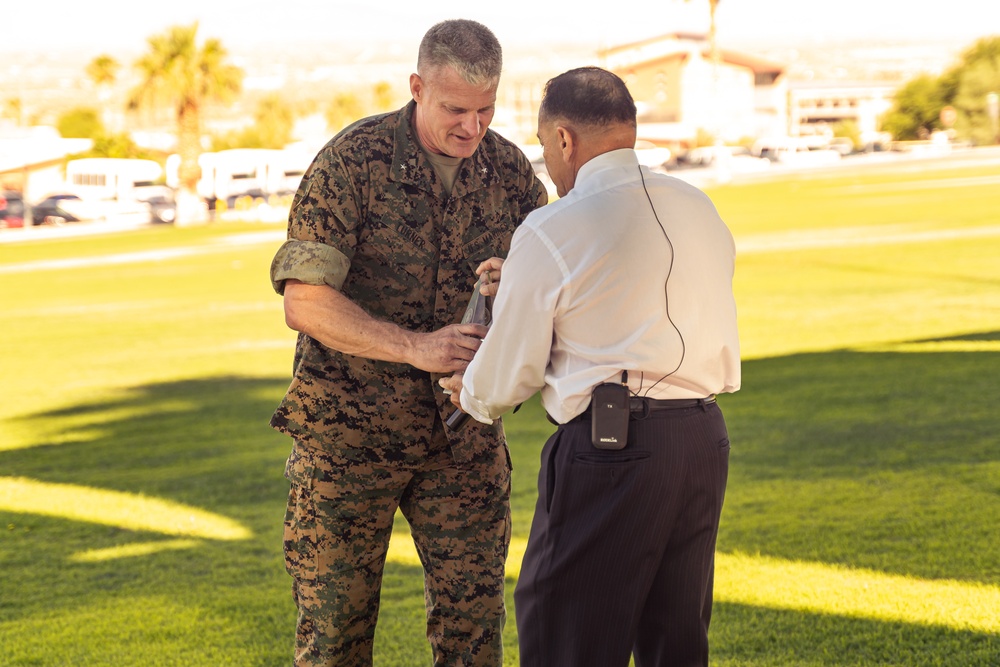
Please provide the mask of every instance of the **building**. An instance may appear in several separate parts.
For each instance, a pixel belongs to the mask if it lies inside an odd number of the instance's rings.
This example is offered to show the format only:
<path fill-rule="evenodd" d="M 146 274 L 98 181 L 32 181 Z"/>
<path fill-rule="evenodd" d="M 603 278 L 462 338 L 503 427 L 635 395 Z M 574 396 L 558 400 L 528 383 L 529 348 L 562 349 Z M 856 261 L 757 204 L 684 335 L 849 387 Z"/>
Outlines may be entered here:
<path fill-rule="evenodd" d="M 845 121 L 855 123 L 860 132 L 863 143 L 873 143 L 880 132 L 879 118 L 891 109 L 898 83 L 872 82 L 829 81 L 825 82 L 794 82 L 789 85 L 788 95 L 789 105 L 789 119 L 788 134 L 795 136 L 804 136 L 827 133 L 837 124 Z"/>
<path fill-rule="evenodd" d="M 70 155 L 91 149 L 93 142 L 89 139 L 63 139 L 54 128 L 45 126 L 27 127 L 0 127 L 0 189 L 21 191 L 26 200 L 33 203 L 52 193 L 65 191 L 65 166 Z"/>
<path fill-rule="evenodd" d="M 788 126 L 787 103 L 787 85 L 784 66 L 752 55 L 720 48 L 716 60 L 706 36 L 682 33 L 674 33 L 608 49 L 599 53 L 600 65 L 625 79 L 636 101 L 639 113 L 640 137 L 661 143 L 692 146 L 701 134 L 728 142 L 769 134 L 785 134 Z"/>

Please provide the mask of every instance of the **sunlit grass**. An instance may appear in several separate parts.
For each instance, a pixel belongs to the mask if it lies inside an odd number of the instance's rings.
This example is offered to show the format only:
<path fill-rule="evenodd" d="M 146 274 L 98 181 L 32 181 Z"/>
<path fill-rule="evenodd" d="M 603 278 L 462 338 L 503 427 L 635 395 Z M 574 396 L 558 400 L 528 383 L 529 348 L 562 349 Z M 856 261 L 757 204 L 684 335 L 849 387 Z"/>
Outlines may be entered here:
<path fill-rule="evenodd" d="M 960 340 L 958 341 L 933 341 L 877 345 L 862 347 L 860 351 L 877 352 L 920 353 L 951 352 L 1000 352 L 1000 341 L 978 341 Z"/>
<path fill-rule="evenodd" d="M 942 581 L 890 575 L 881 572 L 819 563 L 793 561 L 758 555 L 718 553 L 716 557 L 715 598 L 721 602 L 730 602 L 775 609 L 797 610 L 835 615 L 912 623 L 986 632 L 1000 632 L 1000 587 L 956 581 Z M 407 532 L 396 531 L 386 560 L 403 565 L 419 566 L 421 562 Z M 527 543 L 527 538 L 514 538 L 511 542 L 505 575 L 514 582 L 518 578 Z"/>
<path fill-rule="evenodd" d="M 716 558 L 716 600 L 774 609 L 799 610 L 824 614 L 921 624 L 991 633 L 1000 632 L 1000 587 L 966 582 L 930 580 L 885 574 L 881 572 L 826 564 L 792 561 L 757 555 L 719 553 Z"/>
<path fill-rule="evenodd" d="M 133 543 L 120 546 L 101 549 L 93 549 L 79 552 L 70 556 L 69 561 L 79 563 L 91 563 L 114 560 L 124 558 L 133 558 L 152 555 L 164 551 L 193 548 L 199 545 L 199 541 L 187 539 L 168 540 L 153 542 Z"/>
<path fill-rule="evenodd" d="M 721 667 L 995 666 L 1000 650 L 1000 604 L 998 415 L 991 399 L 1000 367 L 1000 206 L 995 167 L 915 173 L 848 174 L 723 187 L 711 192 L 740 247 L 736 281 L 744 362 L 744 390 L 721 399 L 733 442 L 729 485 L 720 533 L 712 664 Z M 294 339 L 266 278 L 283 226 L 212 225 L 0 247 L 4 400 L 0 405 L 0 640 L 4 665 L 123 664 L 204 666 L 289 664 L 295 613 L 281 556 L 281 523 L 288 486 L 281 473 L 290 442 L 266 425 L 290 378 Z M 378 667 L 428 665 L 421 569 L 405 521 L 399 519 L 390 549 L 375 649 Z M 512 591 L 518 577 L 534 505 L 539 449 L 552 428 L 534 399 L 506 423 L 514 463 L 505 666 L 518 665 Z"/>
<path fill-rule="evenodd" d="M 220 540 L 243 540 L 251 537 L 251 532 L 237 522 L 207 511 L 162 499 L 147 497 L 135 494 L 66 484 L 56 484 L 15 477 L 0 477 L 0 511 L 35 514 L 119 527 L 130 530 L 155 532 L 170 535 L 197 537 Z"/>

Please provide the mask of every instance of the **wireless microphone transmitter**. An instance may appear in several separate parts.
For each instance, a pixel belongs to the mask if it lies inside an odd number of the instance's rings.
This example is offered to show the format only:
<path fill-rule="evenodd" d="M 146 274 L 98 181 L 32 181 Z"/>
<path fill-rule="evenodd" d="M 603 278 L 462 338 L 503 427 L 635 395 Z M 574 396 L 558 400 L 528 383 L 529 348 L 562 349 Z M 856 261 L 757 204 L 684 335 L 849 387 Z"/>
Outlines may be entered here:
<path fill-rule="evenodd" d="M 626 446 L 628 436 L 630 395 L 628 386 L 624 384 L 612 383 L 603 383 L 594 387 L 592 392 L 591 411 L 592 443 L 595 448 L 606 450 L 619 450 Z"/>

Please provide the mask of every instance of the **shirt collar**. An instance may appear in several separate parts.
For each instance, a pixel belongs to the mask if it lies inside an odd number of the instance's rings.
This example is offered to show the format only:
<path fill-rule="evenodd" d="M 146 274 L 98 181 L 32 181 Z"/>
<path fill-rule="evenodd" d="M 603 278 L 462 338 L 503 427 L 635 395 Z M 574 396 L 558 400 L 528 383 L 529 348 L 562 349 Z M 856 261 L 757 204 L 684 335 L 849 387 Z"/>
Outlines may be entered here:
<path fill-rule="evenodd" d="M 409 184 L 431 193 L 442 194 L 443 188 L 437 182 L 433 175 L 433 168 L 417 139 L 411 121 L 417 104 L 412 100 L 397 113 L 397 122 L 394 134 L 393 162 L 390 173 L 390 179 Z M 492 163 L 484 149 L 484 144 L 491 140 L 491 129 L 473 155 L 462 162 L 453 195 L 458 197 L 489 186 L 499 181 Z"/>
<path fill-rule="evenodd" d="M 578 187 L 588 188 L 590 181 L 602 178 L 604 172 L 611 170 L 628 169 L 632 170 L 634 175 L 635 168 L 639 166 L 638 156 L 633 148 L 625 148 L 610 151 L 599 155 L 586 162 L 580 169 L 575 180 L 574 189 Z"/>

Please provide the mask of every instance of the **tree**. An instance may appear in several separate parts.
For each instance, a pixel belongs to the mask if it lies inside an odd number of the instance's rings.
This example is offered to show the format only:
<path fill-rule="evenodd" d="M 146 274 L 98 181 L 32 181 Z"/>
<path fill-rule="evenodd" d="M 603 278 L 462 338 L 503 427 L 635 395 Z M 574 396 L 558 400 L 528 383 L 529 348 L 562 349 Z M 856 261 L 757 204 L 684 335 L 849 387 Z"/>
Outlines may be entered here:
<path fill-rule="evenodd" d="M 103 54 L 94 58 L 86 67 L 85 71 L 87 75 L 93 82 L 99 86 L 109 86 L 115 83 L 117 79 L 117 74 L 120 68 L 120 63 L 115 59 L 107 54 Z"/>
<path fill-rule="evenodd" d="M 87 151 L 72 155 L 70 159 L 97 157 L 142 159 L 155 160 L 162 163 L 162 159 L 151 152 L 138 146 L 126 132 L 116 134 L 102 134 L 94 138 L 93 146 Z"/>
<path fill-rule="evenodd" d="M 979 40 L 962 54 L 961 61 L 938 78 L 924 73 L 907 82 L 896 93 L 893 107 L 883 119 L 883 128 L 897 139 L 913 139 L 924 138 L 941 127 L 940 115 L 944 106 L 953 106 L 958 113 L 954 129 L 959 136 L 977 143 L 992 143 L 996 140 L 987 111 L 987 96 L 992 92 L 1000 92 L 1000 37 L 988 37 Z"/>
<path fill-rule="evenodd" d="M 57 129 L 63 138 L 80 138 L 95 139 L 104 135 L 105 129 L 97 110 L 87 107 L 77 107 L 60 115 L 56 124 Z"/>
<path fill-rule="evenodd" d="M 901 140 L 925 139 L 933 130 L 940 129 L 940 111 L 946 104 L 945 91 L 938 77 L 923 73 L 905 84 L 894 95 L 894 106 L 883 119 L 882 128 L 896 139 Z"/>
<path fill-rule="evenodd" d="M 959 135 L 967 138 L 977 145 L 993 144 L 997 142 L 997 131 L 987 109 L 987 97 L 1000 91 L 1000 60 L 992 61 L 983 60 L 974 64 L 963 73 L 958 91 L 953 104 L 958 110 L 958 118 L 956 122 L 956 129 Z"/>
<path fill-rule="evenodd" d="M 963 53 L 962 64 L 958 69 L 956 83 L 952 103 L 958 111 L 956 130 L 959 134 L 977 144 L 992 144 L 998 141 L 995 119 L 990 117 L 987 107 L 987 96 L 1000 93 L 1000 35 L 981 39 Z"/>
<path fill-rule="evenodd" d="M 198 158 L 201 153 L 201 117 L 207 102 L 229 103 L 241 91 L 243 74 L 241 69 L 227 62 L 227 53 L 218 39 L 208 39 L 199 47 L 197 40 L 198 22 L 188 26 L 175 26 L 148 39 L 149 51 L 135 63 L 142 80 L 131 93 L 129 101 L 130 110 L 165 102 L 172 105 L 175 110 L 177 127 L 177 146 L 180 159 L 178 174 L 182 196 L 193 197 L 200 174 Z M 183 219 L 182 211 L 178 209 L 178 223 L 192 221 Z"/>
<path fill-rule="evenodd" d="M 382 81 L 375 84 L 373 88 L 373 99 L 375 108 L 377 113 L 387 112 L 393 109 L 394 105 L 394 101 L 392 87 L 388 82 Z"/>
<path fill-rule="evenodd" d="M 340 93 L 335 97 L 325 113 L 325 118 L 330 129 L 336 132 L 342 129 L 352 122 L 361 118 L 363 114 L 361 102 L 355 94 L 351 93 Z"/>
<path fill-rule="evenodd" d="M 708 0 L 709 8 L 709 29 L 708 36 L 711 58 L 713 65 L 718 66 L 721 60 L 721 58 L 717 43 L 716 30 L 716 13 L 720 0 Z M 685 0 L 687 3 L 691 0 Z"/>
<path fill-rule="evenodd" d="M 19 97 L 14 97 L 5 99 L 2 115 L 14 119 L 16 126 L 21 126 L 22 123 L 24 107 L 22 99 Z"/>
<path fill-rule="evenodd" d="M 116 82 L 118 72 L 121 66 L 117 60 L 105 53 L 96 57 L 86 66 L 85 71 L 88 77 L 94 82 L 98 89 L 98 97 L 101 104 L 102 121 L 105 126 L 109 126 L 107 110 L 107 106 L 111 95 L 111 87 Z"/>
<path fill-rule="evenodd" d="M 255 124 L 261 139 L 262 147 L 269 148 L 283 148 L 291 142 L 295 121 L 295 112 L 276 92 L 265 97 L 259 102 L 254 114 Z"/>
<path fill-rule="evenodd" d="M 213 138 L 213 151 L 235 148 L 266 148 L 281 149 L 291 142 L 295 120 L 295 113 L 291 106 L 287 104 L 279 94 L 273 93 L 260 100 L 254 114 L 254 124 L 242 130 L 228 133 L 225 137 Z"/>
<path fill-rule="evenodd" d="M 716 22 L 716 13 L 720 0 L 709 0 L 710 23 L 709 32 L 709 38 L 710 50 L 713 64 L 717 67 L 721 60 L 717 41 Z"/>

